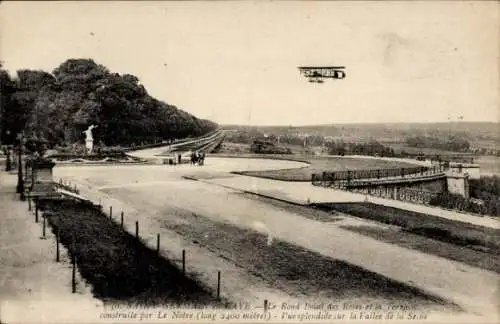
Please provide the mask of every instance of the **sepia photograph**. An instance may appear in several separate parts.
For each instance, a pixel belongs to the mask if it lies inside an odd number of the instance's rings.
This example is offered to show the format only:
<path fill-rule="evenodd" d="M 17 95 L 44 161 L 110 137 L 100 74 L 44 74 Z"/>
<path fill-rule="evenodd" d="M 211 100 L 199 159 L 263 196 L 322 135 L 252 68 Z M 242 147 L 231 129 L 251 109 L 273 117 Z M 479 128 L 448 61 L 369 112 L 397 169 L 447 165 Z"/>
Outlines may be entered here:
<path fill-rule="evenodd" d="M 0 324 L 62 323 L 500 323 L 500 1 L 230 1 L 0 1 Z"/>

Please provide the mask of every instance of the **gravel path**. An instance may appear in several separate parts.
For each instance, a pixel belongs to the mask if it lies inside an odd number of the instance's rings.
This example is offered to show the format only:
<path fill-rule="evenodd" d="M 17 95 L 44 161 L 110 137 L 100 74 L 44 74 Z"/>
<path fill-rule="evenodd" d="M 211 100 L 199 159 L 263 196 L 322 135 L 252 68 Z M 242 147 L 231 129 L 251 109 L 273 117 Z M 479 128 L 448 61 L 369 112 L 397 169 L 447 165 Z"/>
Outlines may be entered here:
<path fill-rule="evenodd" d="M 20 201 L 15 192 L 17 177 L 1 172 L 0 177 L 0 319 L 3 323 L 41 323 L 70 322 L 74 320 L 74 311 L 76 307 L 82 315 L 81 320 L 95 321 L 96 307 L 103 305 L 99 300 L 93 298 L 89 287 L 77 276 L 77 294 L 71 294 L 71 267 L 67 252 L 61 247 L 61 262 L 56 263 L 55 256 L 55 239 L 48 227 L 46 229 L 46 239 L 41 239 L 42 233 L 42 216 L 39 223 L 35 223 L 35 215 L 28 210 L 28 203 Z"/>

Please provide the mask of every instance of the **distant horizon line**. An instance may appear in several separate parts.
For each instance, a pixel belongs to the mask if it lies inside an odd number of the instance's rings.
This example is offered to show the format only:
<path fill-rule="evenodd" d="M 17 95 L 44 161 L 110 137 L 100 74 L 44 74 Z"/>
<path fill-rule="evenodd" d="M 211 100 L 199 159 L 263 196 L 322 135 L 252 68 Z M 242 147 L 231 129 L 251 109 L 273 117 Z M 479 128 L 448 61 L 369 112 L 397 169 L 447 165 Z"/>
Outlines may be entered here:
<path fill-rule="evenodd" d="M 322 126 L 345 125 L 363 125 L 398 124 L 468 124 L 472 123 L 479 124 L 500 124 L 500 121 L 487 121 L 481 120 L 477 121 L 460 120 L 456 121 L 441 121 L 425 122 L 419 121 L 397 122 L 339 122 L 333 123 L 311 124 L 273 124 L 248 124 L 226 123 L 217 123 L 221 126 L 235 126 L 258 127 L 307 127 Z"/>

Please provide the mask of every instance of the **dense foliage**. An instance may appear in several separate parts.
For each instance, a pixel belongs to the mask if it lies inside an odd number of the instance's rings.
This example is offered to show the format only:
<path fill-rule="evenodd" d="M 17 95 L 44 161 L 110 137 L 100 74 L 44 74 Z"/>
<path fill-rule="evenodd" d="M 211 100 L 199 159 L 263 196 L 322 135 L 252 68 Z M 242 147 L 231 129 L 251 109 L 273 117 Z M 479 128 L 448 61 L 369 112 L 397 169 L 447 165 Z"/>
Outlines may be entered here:
<path fill-rule="evenodd" d="M 336 155 L 346 155 L 344 154 L 359 155 L 379 156 L 388 157 L 395 157 L 396 155 L 393 149 L 389 147 L 383 145 L 377 141 L 373 140 L 366 143 L 345 143 L 342 141 L 331 142 L 327 142 L 326 145 L 329 149 L 329 154 Z"/>
<path fill-rule="evenodd" d="M 252 144 L 255 139 L 260 139 L 265 138 L 265 141 L 277 145 L 284 144 L 300 146 L 324 146 L 329 154 L 336 155 L 375 155 L 380 156 L 395 157 L 396 155 L 393 149 L 382 144 L 375 140 L 371 140 L 367 142 L 352 143 L 347 143 L 341 140 L 335 141 L 327 140 L 322 136 L 316 135 L 302 136 L 304 137 L 288 134 L 277 136 L 273 134 L 266 134 L 254 129 L 240 129 L 235 132 L 231 132 L 226 135 L 225 140 L 228 142 L 248 144 Z"/>
<path fill-rule="evenodd" d="M 93 132 L 96 144 L 129 146 L 200 135 L 214 130 L 219 126 L 210 121 L 197 118 L 184 111 L 150 96 L 135 76 L 127 74 L 122 75 L 115 73 L 89 59 L 69 59 L 50 73 L 42 71 L 24 70 L 17 71 L 17 77 L 12 79 L 5 70 L 0 70 L 0 85 L 2 104 L 0 112 L 1 140 L 3 144 L 12 144 L 19 133 L 23 132 L 27 138 L 45 142 L 48 147 L 63 146 L 78 142 L 83 142 L 84 136 L 82 132 L 91 124 L 99 125 Z"/>
<path fill-rule="evenodd" d="M 278 146 L 274 145 L 273 143 L 262 141 L 254 141 L 250 148 L 250 152 L 260 154 L 292 154 L 292 152 L 289 148 L 285 148 Z"/>
<path fill-rule="evenodd" d="M 463 196 L 449 193 L 443 193 L 433 199 L 430 203 L 432 205 L 476 213 L 496 216 L 500 216 L 500 177 L 496 176 L 490 177 L 482 177 L 479 179 L 473 179 L 469 181 L 470 197 L 474 199 L 465 199 Z"/>
<path fill-rule="evenodd" d="M 470 184 L 471 196 L 479 199 L 483 199 L 485 195 L 492 195 L 500 197 L 500 176 L 491 176 L 489 177 L 481 177 L 480 179 L 476 179 L 470 180 Z"/>
<path fill-rule="evenodd" d="M 493 215 L 500 216 L 500 176 L 491 176 L 489 177 L 482 177 L 477 180 L 470 180 L 469 184 L 470 196 L 473 198 L 479 199 L 483 201 L 484 207 L 488 214 Z"/>
<path fill-rule="evenodd" d="M 470 144 L 467 140 L 460 136 L 449 136 L 448 138 L 444 138 L 435 136 L 414 136 L 406 138 L 406 144 L 411 147 L 424 148 L 431 148 L 445 150 L 460 152 L 466 152 L 470 149 Z"/>

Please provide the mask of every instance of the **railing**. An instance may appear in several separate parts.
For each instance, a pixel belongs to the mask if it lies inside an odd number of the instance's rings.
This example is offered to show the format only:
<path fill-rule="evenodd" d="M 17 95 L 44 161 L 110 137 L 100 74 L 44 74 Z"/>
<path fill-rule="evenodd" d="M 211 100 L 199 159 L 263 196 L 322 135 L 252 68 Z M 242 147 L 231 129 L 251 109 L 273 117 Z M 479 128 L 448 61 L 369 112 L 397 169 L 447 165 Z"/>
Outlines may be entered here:
<path fill-rule="evenodd" d="M 221 132 L 223 130 L 219 129 L 218 129 L 203 135 L 201 137 L 195 138 L 187 138 L 173 141 L 169 143 L 164 141 L 156 143 L 147 144 L 134 146 L 135 147 L 126 148 L 125 151 L 130 152 L 128 151 L 133 151 L 145 149 L 169 146 L 172 148 L 179 146 L 186 145 L 191 143 L 195 143 L 198 141 L 211 138 L 215 136 Z"/>
<path fill-rule="evenodd" d="M 191 141 L 187 143 L 181 144 L 175 146 L 171 146 L 170 152 L 182 152 L 192 150 L 204 151 L 208 151 L 208 148 L 212 147 L 214 143 L 218 143 L 222 141 L 225 135 L 222 130 L 210 136 Z"/>
<path fill-rule="evenodd" d="M 210 135 L 199 138 L 194 139 L 183 142 L 170 145 L 170 148 L 172 152 L 179 150 L 179 148 L 183 150 L 192 146 L 195 147 L 205 145 L 216 139 L 224 134 L 223 130 L 220 130 L 220 129 L 210 134 Z"/>
<path fill-rule="evenodd" d="M 58 188 L 63 189 L 70 192 L 75 194 L 79 194 L 79 190 L 77 189 L 76 184 L 74 187 L 70 187 L 72 186 L 68 184 L 62 182 L 62 180 L 61 178 L 59 182 L 54 182 L 54 188 Z"/>
<path fill-rule="evenodd" d="M 423 190 L 408 188 L 386 187 L 380 187 L 365 187 L 351 188 L 349 191 L 383 198 L 416 203 L 425 204 L 429 204 L 432 199 L 436 197 L 440 193 Z"/>
<path fill-rule="evenodd" d="M 382 179 L 404 179 L 412 177 L 420 177 L 436 175 L 444 172 L 446 168 L 442 165 L 431 167 L 416 167 L 393 169 L 358 170 L 353 170 L 329 172 L 324 172 L 321 174 L 312 174 L 312 184 L 317 186 L 341 188 L 350 186 L 350 185 L 355 183 L 359 184 L 364 182 L 356 180 L 363 180 L 372 179 L 375 181 Z M 371 183 L 367 182 L 365 183 L 369 184 Z"/>

